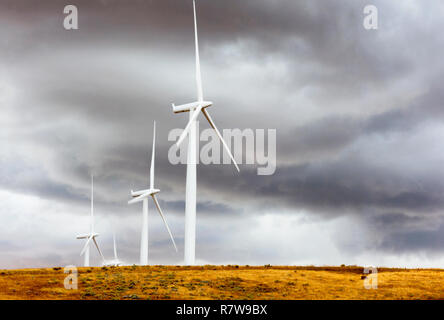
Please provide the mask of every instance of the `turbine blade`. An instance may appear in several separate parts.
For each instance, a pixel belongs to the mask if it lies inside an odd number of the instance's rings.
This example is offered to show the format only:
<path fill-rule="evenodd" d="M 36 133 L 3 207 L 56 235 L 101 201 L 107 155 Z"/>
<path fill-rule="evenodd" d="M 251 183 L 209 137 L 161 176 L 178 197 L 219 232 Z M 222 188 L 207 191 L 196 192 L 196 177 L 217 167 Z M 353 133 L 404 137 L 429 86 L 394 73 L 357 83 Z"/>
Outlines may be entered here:
<path fill-rule="evenodd" d="M 96 237 L 92 237 L 94 243 L 102 259 L 104 264 L 106 263 L 105 259 L 99 247 L 95 238 Z"/>
<path fill-rule="evenodd" d="M 181 135 L 176 143 L 177 147 L 179 147 L 182 142 L 189 132 L 191 127 L 191 125 L 196 119 L 203 107 L 199 106 L 193 111 L 192 115 L 191 115 L 188 123 Z"/>
<path fill-rule="evenodd" d="M 176 251 L 177 252 L 178 250 L 172 234 L 166 220 L 165 216 L 164 216 L 159 204 L 155 195 L 153 193 L 152 197 L 155 204 L 162 219 L 164 223 L 169 234 L 173 244 Z"/>
<path fill-rule="evenodd" d="M 90 229 L 92 235 L 94 232 L 94 178 L 92 174 L 91 175 L 91 219 L 90 224 L 91 222 Z"/>
<path fill-rule="evenodd" d="M 139 202 L 143 200 L 143 198 L 148 197 L 146 196 L 150 195 L 151 191 L 147 191 L 149 192 L 144 193 L 133 199 L 129 201 L 128 200 L 128 204 L 133 204 Z"/>
<path fill-rule="evenodd" d="M 197 25 L 196 10 L 195 1 L 193 0 L 194 23 L 195 33 L 195 46 L 196 66 L 196 75 L 197 95 L 198 101 L 203 101 L 203 94 L 202 83 L 200 65 L 199 49 L 198 40 Z"/>
<path fill-rule="evenodd" d="M 208 121 L 210 125 L 215 131 L 217 135 L 221 141 L 226 151 L 229 155 L 238 172 L 240 172 L 239 168 L 232 154 L 230 149 L 224 140 L 222 136 L 217 128 L 214 123 L 211 117 L 206 109 L 201 110 Z"/>
<path fill-rule="evenodd" d="M 150 173 L 150 189 L 153 189 L 154 187 L 154 168 L 155 162 L 154 164 L 155 158 L 155 148 L 156 130 L 156 121 L 154 121 L 153 138 L 152 155 Z"/>
<path fill-rule="evenodd" d="M 80 256 L 84 254 L 86 250 L 89 245 L 90 242 L 92 238 L 92 236 L 91 234 L 88 238 L 88 239 L 83 248 L 80 254 Z"/>

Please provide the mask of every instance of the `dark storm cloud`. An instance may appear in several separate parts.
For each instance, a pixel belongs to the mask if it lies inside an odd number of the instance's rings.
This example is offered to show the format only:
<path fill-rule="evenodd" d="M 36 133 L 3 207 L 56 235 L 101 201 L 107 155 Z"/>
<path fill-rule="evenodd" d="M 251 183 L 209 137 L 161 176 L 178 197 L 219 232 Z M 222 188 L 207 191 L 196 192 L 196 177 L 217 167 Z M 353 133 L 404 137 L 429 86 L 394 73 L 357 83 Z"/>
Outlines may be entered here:
<path fill-rule="evenodd" d="M 220 186 L 212 186 L 217 191 L 221 192 L 231 184 L 231 191 L 226 191 L 240 203 L 244 203 L 241 198 L 250 199 L 254 198 L 258 207 L 269 209 L 279 203 L 285 207 L 304 208 L 309 211 L 332 216 L 347 214 L 363 214 L 369 208 L 384 210 L 391 209 L 398 209 L 423 214 L 440 211 L 444 203 L 442 196 L 444 192 L 444 186 L 438 179 L 431 177 L 409 176 L 393 172 L 390 168 L 384 169 L 370 165 L 358 158 L 345 158 L 332 162 L 325 161 L 295 166 L 280 167 L 274 176 L 258 179 L 253 171 L 248 174 L 243 174 L 240 182 L 219 181 Z M 428 181 L 427 189 L 420 188 L 417 181 Z M 212 184 L 205 178 L 203 183 L 200 179 L 199 184 Z"/>
<path fill-rule="evenodd" d="M 405 106 L 376 114 L 363 119 L 356 116 L 340 115 L 335 115 L 322 118 L 296 128 L 292 128 L 290 132 L 284 132 L 294 136 L 293 141 L 281 139 L 281 154 L 287 154 L 293 156 L 297 154 L 312 155 L 319 155 L 331 153 L 344 148 L 350 145 L 358 139 L 363 138 L 372 134 L 386 136 L 400 133 L 412 133 L 420 127 L 432 123 L 441 124 L 444 120 L 444 110 L 443 105 L 444 97 L 441 88 L 433 84 L 428 90 Z M 444 75 L 441 75 L 434 80 L 438 83 Z"/>
<path fill-rule="evenodd" d="M 422 252 L 427 252 L 435 256 L 441 252 L 442 242 L 444 240 L 442 235 L 443 229 L 442 219 L 438 219 L 432 215 L 422 216 L 413 216 L 397 211 L 390 211 L 366 216 L 361 219 L 360 223 L 368 225 L 368 229 L 372 232 L 367 236 L 371 239 L 366 245 L 365 250 L 370 250 L 382 252 L 387 252 L 400 254 L 409 253 L 413 251 Z"/>
<path fill-rule="evenodd" d="M 371 133 L 381 133 L 397 131 L 411 131 L 417 126 L 431 121 L 441 123 L 444 121 L 444 107 L 443 109 L 444 93 L 441 87 L 437 85 L 444 76 L 443 74 L 440 74 L 431 85 L 427 92 L 416 99 L 410 105 L 405 108 L 393 110 L 380 114 L 368 120 L 364 127 L 364 131 Z"/>
<path fill-rule="evenodd" d="M 242 166 L 239 174 L 229 165 L 198 166 L 198 210 L 207 218 L 236 215 L 253 218 L 264 212 L 306 212 L 310 215 L 331 218 L 345 215 L 363 217 L 380 227 L 385 247 L 399 248 L 405 238 L 403 250 L 433 247 L 438 239 L 425 234 L 423 220 L 441 222 L 444 186 L 440 181 L 442 171 L 438 164 L 443 155 L 426 147 L 432 142 L 425 131 L 442 126 L 444 97 L 439 85 L 444 77 L 441 61 L 443 41 L 437 31 L 441 26 L 439 14 L 429 14 L 442 9 L 439 1 L 407 8 L 400 4 L 376 1 L 380 14 L 380 30 L 368 32 L 362 26 L 364 1 L 201 1 L 197 2 L 204 89 L 216 102 L 211 112 L 219 128 L 277 128 L 277 170 L 273 176 L 257 176 L 256 166 Z M 13 87 L 14 97 L 2 102 L 6 116 L 1 133 L 4 157 L 0 157 L 1 169 L 0 188 L 52 200 L 87 205 L 89 197 L 89 174 L 96 175 L 97 206 L 115 216 L 126 210 L 137 213 L 140 208 L 126 206 L 130 190 L 147 186 L 153 121 L 158 123 L 156 183 L 162 191 L 159 199 L 163 207 L 178 217 L 184 210 L 185 165 L 170 165 L 167 156 L 170 145 L 166 138 L 170 129 L 184 127 L 188 115 L 173 115 L 169 103 L 191 102 L 195 92 L 191 1 L 154 1 L 73 1 L 80 9 L 79 31 L 67 31 L 62 28 L 64 1 L 3 1 L 0 5 L 0 87 L 3 94 Z M 427 16 L 428 25 L 414 23 Z M 209 127 L 201 120 L 201 130 Z"/>
<path fill-rule="evenodd" d="M 444 229 L 443 225 L 439 225 L 435 228 L 431 229 L 432 228 L 424 229 L 417 228 L 415 230 L 400 232 L 395 230 L 390 233 L 385 235 L 378 248 L 379 249 L 387 251 L 402 253 L 414 251 L 422 251 L 431 252 L 435 254 L 442 252 L 442 244 L 444 240 L 444 234 L 443 236 Z"/>

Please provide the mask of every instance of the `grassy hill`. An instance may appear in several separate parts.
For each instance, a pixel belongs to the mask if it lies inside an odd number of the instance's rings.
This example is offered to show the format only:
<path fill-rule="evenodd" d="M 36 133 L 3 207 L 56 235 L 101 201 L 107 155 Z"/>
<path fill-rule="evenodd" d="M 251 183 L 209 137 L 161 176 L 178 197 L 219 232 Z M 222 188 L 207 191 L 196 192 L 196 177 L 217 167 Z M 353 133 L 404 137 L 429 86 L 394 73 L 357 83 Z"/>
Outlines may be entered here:
<path fill-rule="evenodd" d="M 64 280 L 67 275 L 62 268 L 42 269 L 0 270 L 0 299 L 210 299 L 444 299 L 444 269 L 378 269 L 378 289 L 364 289 L 365 276 L 362 267 L 310 267 L 268 266 L 259 267 L 239 266 L 197 266 L 193 267 L 171 266 L 151 266 L 145 267 L 133 266 L 127 267 L 78 268 L 78 290 L 68 290 L 64 288 Z"/>

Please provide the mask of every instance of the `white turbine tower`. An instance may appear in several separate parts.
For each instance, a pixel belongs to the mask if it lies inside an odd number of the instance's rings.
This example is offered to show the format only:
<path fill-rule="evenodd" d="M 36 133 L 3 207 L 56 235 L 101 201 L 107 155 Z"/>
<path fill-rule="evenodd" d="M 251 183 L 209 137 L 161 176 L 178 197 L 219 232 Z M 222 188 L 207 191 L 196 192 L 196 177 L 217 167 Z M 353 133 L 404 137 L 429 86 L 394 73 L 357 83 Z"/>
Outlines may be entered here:
<path fill-rule="evenodd" d="M 101 257 L 103 262 L 105 262 L 104 256 L 103 255 L 99 247 L 95 238 L 100 235 L 98 233 L 94 232 L 94 207 L 93 188 L 94 184 L 93 183 L 93 176 L 91 176 L 91 204 L 90 227 L 90 233 L 88 234 L 79 235 L 78 234 L 77 239 L 87 239 L 87 240 L 80 254 L 80 255 L 84 254 L 84 266 L 88 268 L 89 264 L 90 249 L 89 247 L 91 240 L 93 241 Z"/>
<path fill-rule="evenodd" d="M 140 265 L 148 265 L 148 197 L 151 196 L 164 223 L 169 234 L 173 244 L 177 253 L 177 248 L 172 234 L 158 202 L 156 196 L 156 194 L 160 192 L 160 190 L 154 188 L 154 172 L 155 150 L 156 127 L 156 123 L 154 122 L 153 142 L 152 153 L 151 165 L 150 172 L 150 185 L 149 189 L 141 190 L 135 192 L 131 190 L 131 196 L 134 198 L 127 203 L 132 204 L 143 201 L 143 212 L 142 229 L 141 236 L 140 259 Z"/>
<path fill-rule="evenodd" d="M 195 262 L 195 244 L 196 222 L 196 163 L 197 147 L 196 143 L 197 125 L 197 118 L 201 111 L 209 123 L 216 133 L 237 169 L 239 172 L 239 168 L 230 150 L 219 131 L 215 125 L 206 108 L 212 105 L 212 101 L 205 101 L 203 97 L 202 81 L 201 77 L 199 53 L 197 27 L 195 1 L 193 1 L 195 40 L 196 74 L 197 96 L 197 101 L 179 106 L 173 105 L 173 113 L 190 112 L 189 121 L 177 142 L 178 148 L 188 133 L 189 139 L 187 157 L 186 195 L 185 224 L 185 246 L 184 259 L 185 265 L 193 265 Z"/>

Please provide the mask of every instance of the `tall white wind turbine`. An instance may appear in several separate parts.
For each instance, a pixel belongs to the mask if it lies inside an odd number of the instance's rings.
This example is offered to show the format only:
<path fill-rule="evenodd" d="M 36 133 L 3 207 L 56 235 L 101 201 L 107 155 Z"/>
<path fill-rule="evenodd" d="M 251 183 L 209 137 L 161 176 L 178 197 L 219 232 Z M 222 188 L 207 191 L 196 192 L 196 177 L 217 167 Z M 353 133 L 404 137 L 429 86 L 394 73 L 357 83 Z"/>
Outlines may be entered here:
<path fill-rule="evenodd" d="M 187 157 L 186 195 L 185 224 L 185 246 L 184 259 L 185 265 L 191 265 L 195 264 L 195 244 L 196 222 L 196 163 L 197 147 L 196 143 L 197 127 L 197 118 L 201 111 L 210 125 L 215 131 L 238 171 L 239 168 L 230 150 L 206 109 L 214 103 L 204 100 L 203 95 L 199 53 L 196 13 L 195 1 L 193 0 L 194 21 L 195 41 L 196 73 L 197 97 L 197 101 L 179 106 L 173 105 L 173 113 L 190 112 L 189 121 L 187 125 L 176 143 L 178 148 L 187 134 L 189 139 Z"/>
<path fill-rule="evenodd" d="M 143 202 L 143 212 L 142 229 L 141 236 L 140 259 L 140 265 L 148 265 L 148 196 L 152 198 L 162 219 L 169 234 L 172 242 L 177 253 L 177 248 L 172 234 L 162 211 L 155 195 L 161 191 L 154 188 L 154 173 L 155 151 L 156 127 L 156 123 L 154 122 L 152 155 L 150 171 L 150 188 L 138 191 L 131 191 L 132 200 L 128 201 L 128 204 L 133 204 L 139 202 Z"/>
<path fill-rule="evenodd" d="M 84 266 L 87 267 L 89 266 L 90 249 L 89 247 L 91 240 L 93 241 L 101 257 L 103 262 L 105 262 L 104 256 L 103 255 L 101 251 L 95 238 L 99 236 L 99 234 L 95 232 L 94 231 L 94 196 L 93 198 L 94 193 L 93 191 L 94 187 L 94 183 L 93 176 L 91 176 L 91 204 L 90 227 L 90 233 L 77 236 L 77 239 L 87 239 L 87 240 L 80 254 L 81 255 L 85 254 L 84 255 Z"/>

